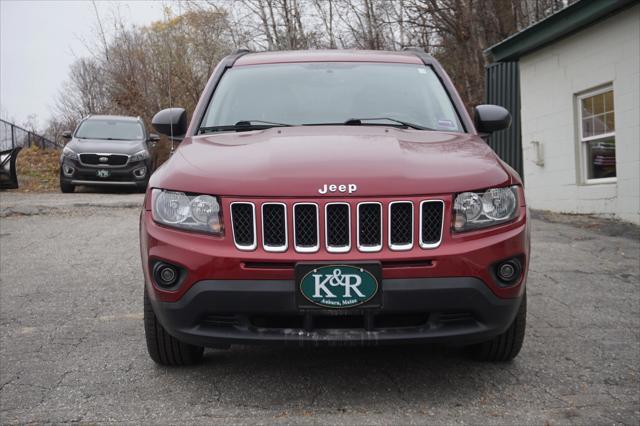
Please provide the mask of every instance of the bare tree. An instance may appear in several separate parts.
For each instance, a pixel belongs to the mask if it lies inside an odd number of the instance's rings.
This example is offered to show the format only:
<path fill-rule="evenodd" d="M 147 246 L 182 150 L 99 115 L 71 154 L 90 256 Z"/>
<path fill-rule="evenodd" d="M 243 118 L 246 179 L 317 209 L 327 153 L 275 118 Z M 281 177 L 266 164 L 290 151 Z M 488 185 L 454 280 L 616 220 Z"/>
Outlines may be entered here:
<path fill-rule="evenodd" d="M 179 105 L 193 111 L 202 90 L 215 66 L 224 55 L 239 47 L 246 47 L 256 50 L 282 50 L 320 48 L 400 49 L 406 46 L 422 46 L 444 65 L 468 106 L 482 102 L 486 60 L 482 50 L 576 0 L 205 0 L 182 2 L 180 13 L 175 15 L 169 6 L 163 20 L 143 27 L 132 27 L 125 24 L 120 16 L 113 14 L 113 27 L 108 37 L 94 2 L 98 25 L 97 42 L 90 50 L 94 55 L 76 60 L 71 68 L 68 81 L 64 83 L 55 105 L 55 117 L 49 126 L 54 135 L 61 126 L 71 126 L 86 115 L 100 113 L 139 115 L 148 123 L 155 112 L 164 107 Z"/>

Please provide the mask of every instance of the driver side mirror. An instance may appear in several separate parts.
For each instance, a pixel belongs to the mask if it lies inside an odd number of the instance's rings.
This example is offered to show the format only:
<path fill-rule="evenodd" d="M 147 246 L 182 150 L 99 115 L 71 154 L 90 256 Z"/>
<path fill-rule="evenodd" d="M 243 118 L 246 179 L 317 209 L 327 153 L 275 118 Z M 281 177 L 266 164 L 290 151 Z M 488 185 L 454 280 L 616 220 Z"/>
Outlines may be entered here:
<path fill-rule="evenodd" d="M 152 119 L 152 126 L 160 133 L 168 136 L 174 139 L 182 139 L 187 129 L 187 115 L 185 109 L 181 108 L 169 108 L 159 111 Z"/>
<path fill-rule="evenodd" d="M 65 140 L 69 140 L 72 139 L 72 132 L 67 130 L 68 131 L 63 131 L 61 135 Z"/>
<path fill-rule="evenodd" d="M 475 107 L 475 115 L 474 120 L 477 132 L 489 134 L 496 131 L 509 128 L 511 123 L 511 115 L 507 109 L 497 105 L 490 105 L 479 105 Z"/>

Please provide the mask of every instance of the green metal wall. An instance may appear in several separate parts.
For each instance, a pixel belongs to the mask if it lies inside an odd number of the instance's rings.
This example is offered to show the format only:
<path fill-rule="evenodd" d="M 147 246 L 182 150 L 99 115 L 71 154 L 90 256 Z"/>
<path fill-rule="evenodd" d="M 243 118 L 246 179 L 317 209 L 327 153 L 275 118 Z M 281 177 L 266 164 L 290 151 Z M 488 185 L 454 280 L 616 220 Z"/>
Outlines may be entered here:
<path fill-rule="evenodd" d="M 520 110 L 520 100 L 519 69 L 518 62 L 499 62 L 487 66 L 485 70 L 485 103 L 504 106 L 512 115 L 512 123 L 509 129 L 496 132 L 489 137 L 488 143 L 501 158 L 523 176 Z"/>

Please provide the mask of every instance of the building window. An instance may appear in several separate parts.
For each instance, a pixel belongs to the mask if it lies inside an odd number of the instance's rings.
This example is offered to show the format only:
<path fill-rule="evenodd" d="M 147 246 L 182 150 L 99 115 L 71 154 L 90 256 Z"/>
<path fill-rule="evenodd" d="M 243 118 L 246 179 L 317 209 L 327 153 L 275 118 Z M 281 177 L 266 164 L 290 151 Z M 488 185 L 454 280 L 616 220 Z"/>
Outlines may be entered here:
<path fill-rule="evenodd" d="M 595 183 L 614 182 L 616 177 L 616 165 L 614 99 L 613 89 L 609 87 L 587 93 L 578 97 L 580 121 L 580 147 L 583 164 L 583 180 L 587 183 Z"/>

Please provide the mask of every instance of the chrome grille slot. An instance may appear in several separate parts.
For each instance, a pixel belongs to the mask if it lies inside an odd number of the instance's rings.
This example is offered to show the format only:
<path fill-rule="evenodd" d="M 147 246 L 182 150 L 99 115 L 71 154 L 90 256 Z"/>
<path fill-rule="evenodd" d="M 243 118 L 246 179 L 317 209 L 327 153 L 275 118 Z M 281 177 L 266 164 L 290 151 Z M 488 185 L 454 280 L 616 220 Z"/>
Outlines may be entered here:
<path fill-rule="evenodd" d="M 254 250 L 256 247 L 255 207 L 253 203 L 239 202 L 231 203 L 231 218 L 234 240 L 236 247 L 241 250 Z"/>
<path fill-rule="evenodd" d="M 286 251 L 288 245 L 287 236 L 287 228 L 286 205 L 282 203 L 264 203 L 262 206 L 262 243 L 265 251 L 280 252 Z"/>
<path fill-rule="evenodd" d="M 391 250 L 410 250 L 413 245 L 413 203 L 409 201 L 396 201 L 389 204 L 389 246 Z"/>
<path fill-rule="evenodd" d="M 350 208 L 348 203 L 329 203 L 325 205 L 325 234 L 327 251 L 337 253 L 349 252 L 350 248 L 351 233 Z"/>
<path fill-rule="evenodd" d="M 426 200 L 421 202 L 420 207 L 420 246 L 423 248 L 436 248 L 441 244 L 444 218 L 444 202 L 440 200 Z"/>
<path fill-rule="evenodd" d="M 382 246 L 382 207 L 381 203 L 375 202 L 365 202 L 358 204 L 357 210 L 357 231 L 358 249 L 363 252 L 375 252 L 381 250 Z"/>
<path fill-rule="evenodd" d="M 294 223 L 294 245 L 297 252 L 316 252 L 319 248 L 319 230 L 318 205 L 310 203 L 299 203 L 294 205 L 294 213 L 293 217 Z"/>

